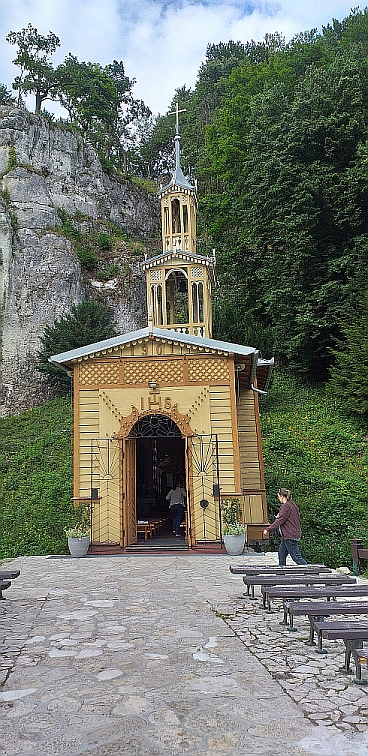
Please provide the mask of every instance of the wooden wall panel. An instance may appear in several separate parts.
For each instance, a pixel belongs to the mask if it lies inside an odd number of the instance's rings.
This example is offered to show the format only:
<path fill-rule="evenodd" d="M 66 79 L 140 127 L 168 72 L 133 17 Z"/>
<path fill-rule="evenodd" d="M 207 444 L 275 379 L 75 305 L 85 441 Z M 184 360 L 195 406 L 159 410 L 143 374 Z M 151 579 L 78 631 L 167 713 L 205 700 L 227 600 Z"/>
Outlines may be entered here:
<path fill-rule="evenodd" d="M 79 390 L 79 492 L 75 495 L 84 496 L 90 496 L 91 490 L 91 440 L 99 437 L 99 392 L 96 390 Z"/>
<path fill-rule="evenodd" d="M 232 422 L 230 392 L 229 386 L 210 386 L 210 413 L 212 434 L 217 434 L 219 443 L 219 455 L 220 485 L 222 494 L 233 493 L 235 489 L 233 445 L 232 436 Z"/>
<path fill-rule="evenodd" d="M 255 414 L 254 395 L 252 391 L 241 392 L 238 408 L 238 423 L 241 477 L 241 485 L 242 489 L 261 489 L 261 481 L 259 452 Z"/>

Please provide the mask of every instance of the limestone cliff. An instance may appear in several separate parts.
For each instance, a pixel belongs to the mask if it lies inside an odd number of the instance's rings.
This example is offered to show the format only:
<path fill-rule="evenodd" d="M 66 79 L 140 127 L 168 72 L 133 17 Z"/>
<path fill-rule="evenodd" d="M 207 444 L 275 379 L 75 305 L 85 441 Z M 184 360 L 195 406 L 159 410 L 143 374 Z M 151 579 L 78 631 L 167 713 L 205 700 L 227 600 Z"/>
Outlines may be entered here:
<path fill-rule="evenodd" d="M 122 240 L 108 255 L 110 266 L 105 264 L 103 277 L 82 268 L 73 245 L 60 227 L 60 210 L 65 211 L 77 226 L 85 231 L 97 224 L 103 229 L 112 223 L 135 237 L 149 237 L 156 232 L 158 221 L 158 209 L 156 199 L 123 178 L 110 178 L 103 171 L 95 151 L 77 135 L 49 124 L 46 120 L 23 109 L 4 108 L 0 109 L 0 169 L 1 185 L 0 218 L 0 382 L 1 415 L 17 412 L 40 403 L 51 395 L 48 387 L 34 367 L 36 354 L 40 347 L 39 338 L 45 326 L 69 311 L 71 306 L 87 298 L 103 297 L 113 309 L 118 328 L 122 333 L 144 325 L 144 285 L 138 262 L 143 253 L 142 244 L 137 246 L 135 258 L 131 254 L 131 246 Z M 109 269 L 115 274 L 109 279 Z M 146 240 L 148 254 L 151 247 Z"/>

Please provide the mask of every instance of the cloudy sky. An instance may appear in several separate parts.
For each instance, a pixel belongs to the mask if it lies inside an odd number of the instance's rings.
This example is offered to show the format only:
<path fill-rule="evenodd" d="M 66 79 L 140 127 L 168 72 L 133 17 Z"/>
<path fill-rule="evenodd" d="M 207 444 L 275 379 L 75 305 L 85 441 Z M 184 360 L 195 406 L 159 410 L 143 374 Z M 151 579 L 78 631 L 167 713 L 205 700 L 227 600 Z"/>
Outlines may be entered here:
<path fill-rule="evenodd" d="M 70 51 L 80 60 L 96 62 L 105 65 L 115 59 L 124 61 L 126 74 L 137 81 L 134 91 L 135 96 L 143 99 L 155 114 L 165 112 L 177 87 L 184 85 L 193 87 L 200 64 L 204 59 L 207 44 L 229 41 L 262 40 L 266 33 L 282 32 L 288 40 L 296 33 L 327 24 L 333 17 L 341 21 L 355 4 L 348 0 L 251 0 L 228 0 L 112 0 L 0 0 L 1 33 L 0 38 L 0 82 L 10 87 L 18 70 L 12 63 L 16 48 L 5 42 L 5 36 L 10 30 L 18 31 L 30 23 L 44 36 L 50 31 L 58 35 L 62 44 L 53 57 L 56 64 L 62 61 Z M 44 103 L 47 109 L 52 110 L 51 103 Z M 33 97 L 28 107 L 33 107 Z"/>

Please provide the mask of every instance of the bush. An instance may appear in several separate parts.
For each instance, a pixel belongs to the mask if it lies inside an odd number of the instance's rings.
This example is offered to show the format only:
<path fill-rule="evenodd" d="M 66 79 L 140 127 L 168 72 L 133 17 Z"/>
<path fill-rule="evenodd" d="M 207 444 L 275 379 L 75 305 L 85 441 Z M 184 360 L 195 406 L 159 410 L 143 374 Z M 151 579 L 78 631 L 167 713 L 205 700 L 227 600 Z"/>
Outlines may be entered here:
<path fill-rule="evenodd" d="M 46 325 L 43 335 L 40 340 L 43 348 L 38 354 L 37 370 L 47 375 L 53 384 L 62 392 L 68 391 L 70 387 L 70 378 L 62 369 L 49 362 L 49 357 L 73 349 L 110 338 L 117 334 L 108 308 L 102 303 L 86 301 L 72 307 L 70 313 L 55 320 L 51 326 Z"/>
<path fill-rule="evenodd" d="M 8 162 L 7 166 L 8 170 L 12 170 L 13 168 L 17 167 L 17 160 L 16 151 L 14 146 L 9 147 L 8 158 Z"/>
<path fill-rule="evenodd" d="M 75 521 L 71 498 L 72 466 L 72 406 L 69 398 L 59 398 L 42 406 L 16 416 L 0 419 L 0 476 L 2 480 L 2 534 L 0 549 L 0 558 L 13 558 L 19 555 L 58 554 L 67 552 L 67 543 L 64 528 Z"/>
<path fill-rule="evenodd" d="M 111 249 L 113 245 L 112 240 L 108 233 L 104 232 L 102 232 L 98 235 L 97 240 L 97 242 L 99 246 L 102 251 L 107 251 Z"/>
<path fill-rule="evenodd" d="M 368 424 L 366 420 L 349 418 L 343 415 L 337 400 L 327 394 L 325 388 L 305 387 L 284 373 L 276 376 L 267 398 L 261 401 L 261 416 L 266 483 L 269 516 L 272 523 L 279 508 L 276 495 L 279 487 L 284 486 L 292 490 L 294 500 L 300 509 L 303 535 L 300 549 L 307 560 L 313 562 L 322 562 L 333 567 L 351 564 L 351 539 L 360 536 L 368 543 L 368 456 L 366 439 L 368 434 Z M 273 551 L 278 544 L 278 536 L 270 533 L 270 547 Z"/>
<path fill-rule="evenodd" d="M 96 268 L 98 261 L 98 257 L 92 246 L 90 244 L 86 244 L 83 246 L 76 246 L 76 252 L 77 256 L 81 264 L 85 269 L 90 271 Z"/>

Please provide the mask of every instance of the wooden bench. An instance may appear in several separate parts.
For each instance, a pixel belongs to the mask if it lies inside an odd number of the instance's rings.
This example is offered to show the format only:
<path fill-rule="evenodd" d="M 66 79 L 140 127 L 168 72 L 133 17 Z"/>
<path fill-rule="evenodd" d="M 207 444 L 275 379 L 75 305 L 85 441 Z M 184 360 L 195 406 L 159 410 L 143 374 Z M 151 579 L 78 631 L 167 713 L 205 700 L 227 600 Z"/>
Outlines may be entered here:
<path fill-rule="evenodd" d="M 148 538 L 153 536 L 155 532 L 155 528 L 153 524 L 148 521 L 144 522 L 141 522 L 137 523 L 137 536 L 139 533 L 143 533 L 144 539 L 145 542 Z"/>
<path fill-rule="evenodd" d="M 306 602 L 296 601 L 284 601 L 284 611 L 289 617 L 289 631 L 296 631 L 293 620 L 295 616 L 308 616 L 310 623 L 310 634 L 308 644 L 314 646 L 314 620 L 321 620 L 334 614 L 341 615 L 353 614 L 354 615 L 368 614 L 368 600 L 354 602 L 350 601 L 336 601 L 332 602 L 324 601 L 310 601 Z"/>
<path fill-rule="evenodd" d="M 345 647 L 345 659 L 343 667 L 339 667 L 339 671 L 347 674 L 351 674 L 350 664 L 351 654 L 355 648 L 361 648 L 363 641 L 368 641 L 368 623 L 359 623 L 355 621 L 339 622 L 326 622 L 314 621 L 314 628 L 320 638 L 320 653 L 323 653 L 322 646 L 322 638 L 330 640 L 335 640 L 340 639 L 344 641 Z"/>
<path fill-rule="evenodd" d="M 0 579 L 7 579 L 12 580 L 17 578 L 20 574 L 20 570 L 4 570 L 0 569 Z"/>
<path fill-rule="evenodd" d="M 5 600 L 5 598 L 2 594 L 2 591 L 6 589 L 11 586 L 11 581 L 17 578 L 20 574 L 20 570 L 4 570 L 0 569 L 0 600 Z"/>
<path fill-rule="evenodd" d="M 315 587 L 301 586 L 287 587 L 271 586 L 262 586 L 261 591 L 263 598 L 263 606 L 267 611 L 272 612 L 271 603 L 271 599 L 286 599 L 298 601 L 303 598 L 324 598 L 328 601 L 340 597 L 349 598 L 360 597 L 368 597 L 368 586 L 352 584 L 345 586 L 321 586 Z M 284 621 L 280 624 L 287 624 L 284 611 Z"/>
<path fill-rule="evenodd" d="M 10 587 L 11 585 L 11 580 L 8 580 L 0 579 L 0 600 L 5 600 L 5 598 L 2 593 L 2 591 Z"/>
<path fill-rule="evenodd" d="M 364 571 L 368 560 L 368 549 L 363 548 L 363 541 L 360 537 L 352 540 L 352 553 L 353 569 L 353 573 L 358 576 L 359 572 Z"/>
<path fill-rule="evenodd" d="M 246 575 L 263 574 L 274 574 L 278 575 L 299 574 L 305 574 L 303 573 L 311 574 L 323 572 L 326 573 L 330 573 L 333 571 L 323 565 L 309 564 L 311 565 L 299 565 L 291 566 L 293 565 L 281 566 L 266 566 L 264 565 L 260 566 L 249 565 L 244 566 L 230 565 L 229 569 L 232 574 Z"/>
<path fill-rule="evenodd" d="M 353 682 L 358 685 L 367 685 L 368 681 L 362 678 L 362 664 L 368 666 L 368 649 L 361 648 L 356 644 L 352 649 L 353 656 L 355 664 L 355 672 L 356 676 Z M 359 644 L 362 645 L 362 642 Z"/>
<path fill-rule="evenodd" d="M 341 575 L 321 574 L 311 575 L 303 574 L 287 576 L 267 575 L 261 575 L 257 575 L 243 576 L 243 581 L 247 588 L 247 594 L 251 599 L 255 599 L 254 592 L 254 586 L 278 586 L 313 585 L 317 584 L 332 585 L 340 585 L 356 583 L 356 579 Z M 251 596 L 249 590 L 251 587 Z"/>

